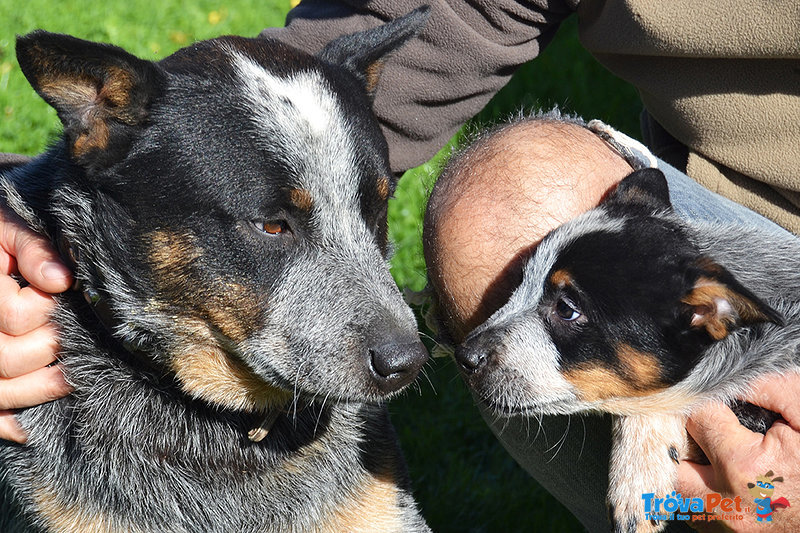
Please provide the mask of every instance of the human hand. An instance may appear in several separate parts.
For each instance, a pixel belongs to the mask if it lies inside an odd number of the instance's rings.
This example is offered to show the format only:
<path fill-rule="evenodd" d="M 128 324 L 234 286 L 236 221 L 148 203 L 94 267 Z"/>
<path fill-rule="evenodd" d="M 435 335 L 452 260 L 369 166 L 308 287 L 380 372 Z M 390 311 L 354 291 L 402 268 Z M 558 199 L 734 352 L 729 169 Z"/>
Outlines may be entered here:
<path fill-rule="evenodd" d="M 51 294 L 65 291 L 72 283 L 71 273 L 60 261 L 48 241 L 28 228 L 19 218 L 10 213 L 0 210 L 0 438 L 23 443 L 27 436 L 14 417 L 14 409 L 36 405 L 62 397 L 70 392 L 59 365 L 47 366 L 55 361 L 58 348 L 55 329 L 48 319 L 55 303 Z M 21 275 L 30 285 L 22 287 L 11 275 Z"/>
<path fill-rule="evenodd" d="M 704 497 L 710 493 L 719 493 L 725 498 L 741 497 L 741 507 L 750 507 L 750 513 L 724 513 L 744 515 L 742 520 L 708 521 L 697 521 L 690 524 L 701 531 L 734 531 L 739 532 L 762 531 L 800 531 L 800 375 L 773 376 L 760 380 L 745 400 L 780 414 L 783 419 L 775 422 L 766 434 L 754 433 L 742 426 L 735 415 L 727 406 L 720 404 L 708 404 L 690 418 L 686 429 L 707 455 L 711 465 L 703 465 L 684 460 L 679 466 L 677 490 L 684 498 Z M 792 507 L 776 511 L 771 522 L 758 522 L 756 516 L 756 504 L 748 489 L 748 483 L 755 483 L 758 476 L 763 476 L 770 470 L 785 481 L 775 483 L 773 500 L 784 496 Z"/>

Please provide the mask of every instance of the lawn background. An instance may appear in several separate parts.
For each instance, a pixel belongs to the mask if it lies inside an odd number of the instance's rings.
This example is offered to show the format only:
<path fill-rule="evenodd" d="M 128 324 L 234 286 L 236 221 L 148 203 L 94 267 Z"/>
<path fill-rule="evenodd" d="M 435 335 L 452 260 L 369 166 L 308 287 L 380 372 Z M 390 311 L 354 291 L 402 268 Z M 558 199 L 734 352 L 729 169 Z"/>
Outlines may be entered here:
<path fill-rule="evenodd" d="M 513 462 L 484 425 L 449 359 L 433 360 L 417 386 L 391 404 L 392 415 L 401 438 L 418 501 L 428 522 L 435 532 L 501 532 L 512 531 L 569 532 L 581 529 L 575 520 Z M 14 55 L 14 36 L 38 28 L 116 44 L 146 59 L 158 59 L 193 41 L 225 34 L 255 36 L 264 27 L 282 25 L 291 0 L 198 0 L 193 2 L 140 0 L 70 1 L 38 0 L 0 0 L 0 141 L 0 151 L 36 154 L 58 135 L 59 127 L 55 112 L 34 94 L 19 70 Z M 520 110 L 548 109 L 555 105 L 588 118 L 600 118 L 637 137 L 640 104 L 634 90 L 605 71 L 579 46 L 575 20 L 564 23 L 553 42 L 537 60 L 521 68 L 510 83 L 474 121 L 478 125 L 504 119 Z M 406 173 L 390 206 L 390 234 L 397 250 L 392 262 L 392 272 L 400 287 L 418 290 L 425 285 L 425 271 L 421 251 L 420 222 L 427 195 L 435 179 L 435 171 L 450 149 L 445 147 L 436 160 Z"/>

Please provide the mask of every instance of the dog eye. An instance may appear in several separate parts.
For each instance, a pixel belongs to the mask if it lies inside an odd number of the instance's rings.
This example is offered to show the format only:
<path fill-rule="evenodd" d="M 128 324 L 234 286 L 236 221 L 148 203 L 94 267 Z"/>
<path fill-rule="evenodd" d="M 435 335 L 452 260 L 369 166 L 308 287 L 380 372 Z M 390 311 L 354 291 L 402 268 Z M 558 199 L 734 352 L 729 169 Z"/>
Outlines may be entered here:
<path fill-rule="evenodd" d="M 270 220 L 266 221 L 252 221 L 257 230 L 270 235 L 278 235 L 286 233 L 289 231 L 289 226 L 285 220 Z"/>
<path fill-rule="evenodd" d="M 565 321 L 570 322 L 574 321 L 580 318 L 582 314 L 570 301 L 561 296 L 555 306 L 555 312 L 559 318 Z"/>

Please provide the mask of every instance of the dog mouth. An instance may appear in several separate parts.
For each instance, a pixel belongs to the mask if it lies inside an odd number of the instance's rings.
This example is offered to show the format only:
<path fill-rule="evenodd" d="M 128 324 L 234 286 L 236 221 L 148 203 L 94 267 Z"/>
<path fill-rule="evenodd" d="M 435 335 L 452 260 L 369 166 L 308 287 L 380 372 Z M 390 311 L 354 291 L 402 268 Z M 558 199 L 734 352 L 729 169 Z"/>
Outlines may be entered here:
<path fill-rule="evenodd" d="M 501 399 L 485 398 L 479 401 L 482 406 L 494 414 L 503 418 L 508 418 L 520 416 L 555 415 L 568 413 L 572 410 L 566 409 L 565 403 L 559 399 L 532 402 L 521 404 L 505 401 Z"/>

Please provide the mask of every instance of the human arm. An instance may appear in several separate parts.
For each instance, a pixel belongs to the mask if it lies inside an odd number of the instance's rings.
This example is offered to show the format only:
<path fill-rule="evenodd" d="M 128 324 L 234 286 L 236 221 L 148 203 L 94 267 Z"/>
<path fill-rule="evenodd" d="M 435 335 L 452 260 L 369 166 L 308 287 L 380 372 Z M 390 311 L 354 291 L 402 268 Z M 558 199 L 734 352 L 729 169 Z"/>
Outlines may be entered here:
<path fill-rule="evenodd" d="M 692 523 L 702 531 L 733 531 L 742 532 L 761 530 L 763 526 L 756 521 L 753 497 L 749 494 L 748 485 L 770 470 L 785 480 L 776 484 L 773 498 L 786 497 L 792 506 L 777 512 L 770 526 L 773 531 L 800 531 L 800 435 L 800 375 L 794 374 L 785 376 L 772 376 L 759 381 L 745 400 L 780 414 L 782 419 L 774 423 L 765 434 L 755 433 L 745 428 L 727 406 L 716 404 L 706 406 L 688 420 L 687 430 L 707 455 L 711 465 L 701 465 L 686 460 L 678 467 L 678 490 L 684 498 L 699 497 L 715 492 L 729 498 L 740 497 L 744 505 L 749 505 L 752 512 L 742 520 L 721 522 Z"/>

